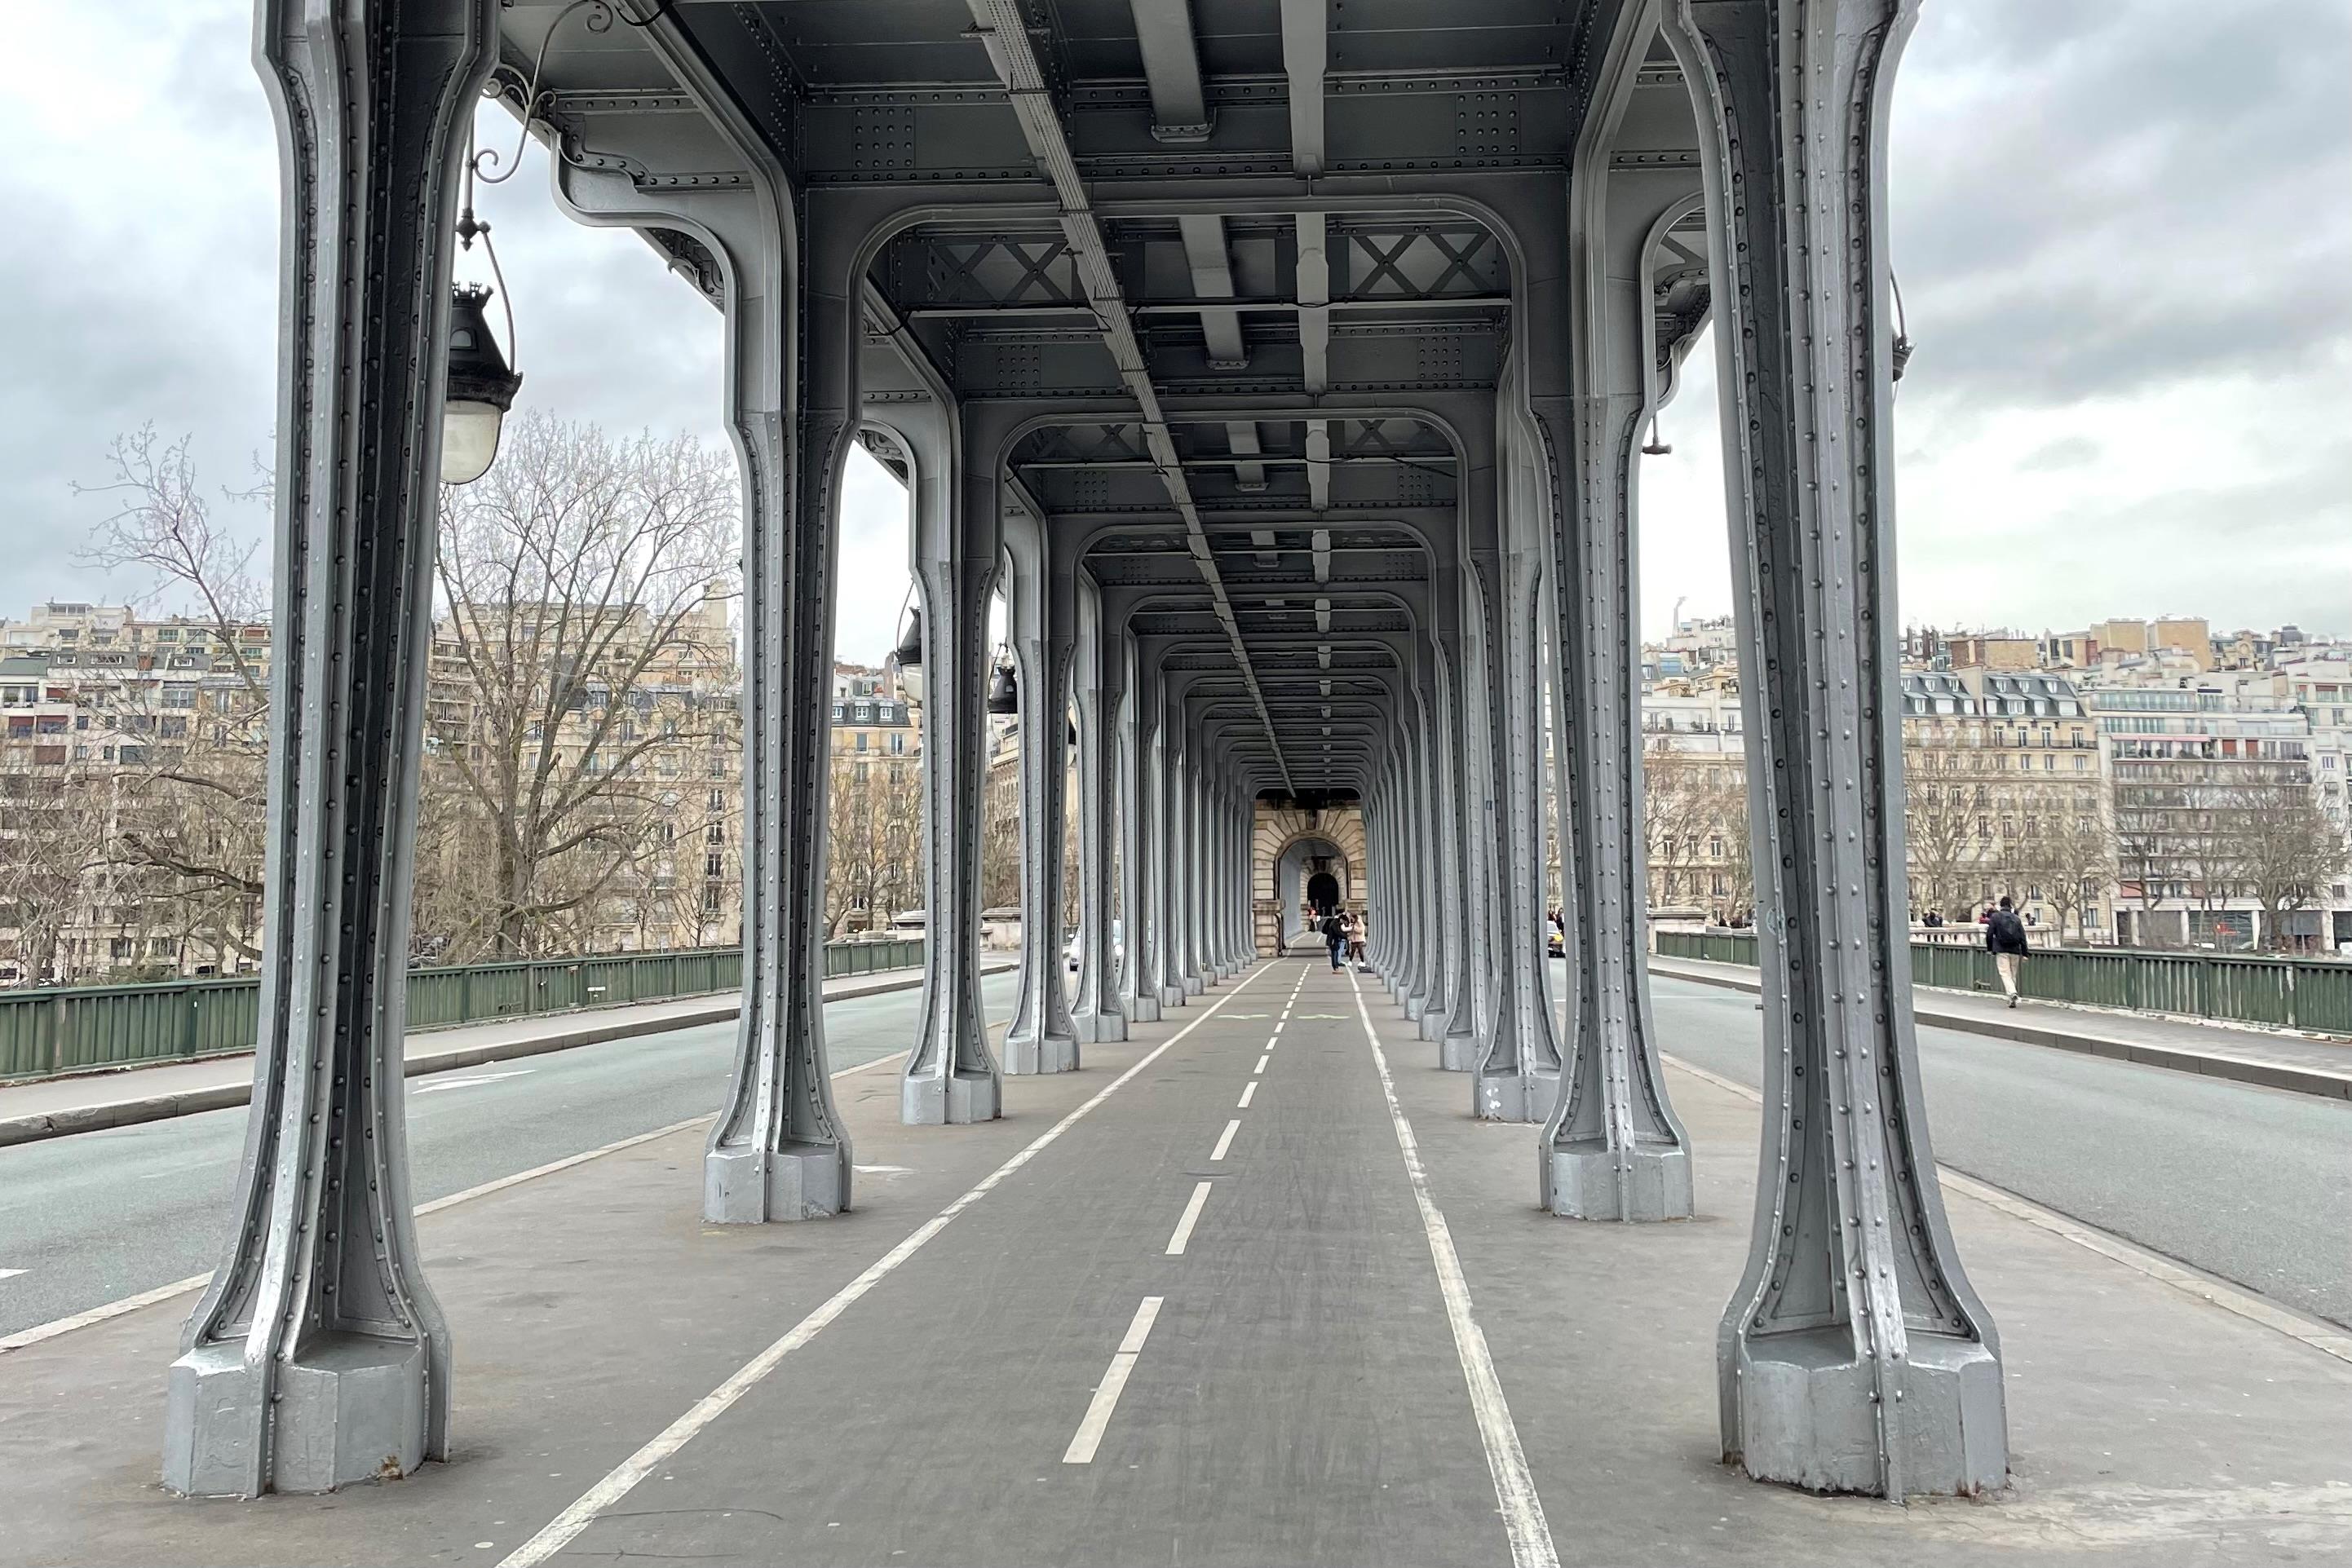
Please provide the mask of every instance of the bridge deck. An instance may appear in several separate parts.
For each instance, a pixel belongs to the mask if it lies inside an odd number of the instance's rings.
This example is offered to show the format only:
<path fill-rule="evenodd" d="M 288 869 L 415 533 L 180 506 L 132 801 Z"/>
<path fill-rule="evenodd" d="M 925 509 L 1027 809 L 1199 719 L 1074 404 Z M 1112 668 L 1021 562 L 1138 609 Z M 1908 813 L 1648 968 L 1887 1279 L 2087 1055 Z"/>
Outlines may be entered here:
<path fill-rule="evenodd" d="M 0 1357 L 0 1560 L 37 1563 L 590 1561 L 642 1555 L 802 1563 L 1511 1563 L 1539 1561 L 1547 1536 L 1562 1562 L 2028 1563 L 2248 1563 L 2352 1551 L 2352 1363 L 2242 1312 L 2224 1311 L 2006 1207 L 1955 1193 L 1951 1217 L 1964 1257 L 2004 1329 L 2017 1485 L 2002 1499 L 1895 1507 L 1758 1487 L 1717 1463 L 1713 1335 L 1745 1249 L 1757 1133 L 1753 1099 L 1725 1079 L 1675 1071 L 1671 1085 L 1695 1139 L 1699 1219 L 1643 1228 L 1560 1222 L 1533 1209 L 1528 1130 L 1468 1120 L 1463 1079 L 1441 1073 L 1385 998 L 1310 962 L 1273 961 L 1123 1045 L 1089 1047 L 1085 1072 L 1008 1083 L 1009 1116 L 977 1127 L 901 1129 L 888 1070 L 838 1082 L 862 1167 L 854 1213 L 823 1224 L 716 1230 L 698 1220 L 698 1133 L 677 1133 L 425 1218 L 421 1234 L 458 1347 L 454 1463 L 328 1498 L 190 1504 L 159 1492 L 160 1387 L 185 1299 Z M 1535 1508 L 1497 1503 L 1516 1443 Z M 1427 1167 L 1424 1209 L 1399 1143 L 1401 1117 Z M 1133 1353 L 1115 1406 L 1100 1392 L 1124 1343 Z M 1464 1290 L 1450 1310 L 1438 1260 L 1451 1247 Z M 1179 1255 L 1170 1247 L 1202 1181 L 1209 1186 Z M 1390 1064 L 1398 1118 L 1384 1093 L 1373 1039 Z M 1483 1354 L 1500 1400 L 1477 1398 Z M 546 1533 L 571 1509 L 577 1536 Z"/>

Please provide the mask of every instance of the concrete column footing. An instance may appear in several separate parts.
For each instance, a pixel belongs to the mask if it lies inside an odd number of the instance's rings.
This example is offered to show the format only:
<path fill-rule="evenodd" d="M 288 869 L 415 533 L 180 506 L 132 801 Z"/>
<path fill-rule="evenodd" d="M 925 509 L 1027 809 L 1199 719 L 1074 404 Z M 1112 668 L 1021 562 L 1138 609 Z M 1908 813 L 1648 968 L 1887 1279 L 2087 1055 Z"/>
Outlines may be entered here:
<path fill-rule="evenodd" d="M 902 1084 L 902 1124 L 912 1125 L 969 1124 L 995 1119 L 1001 1115 L 1000 1084 L 993 1074 L 980 1072 L 960 1072 L 943 1081 L 935 1077 L 905 1080 Z"/>
<path fill-rule="evenodd" d="M 1017 1038 L 1007 1038 L 1003 1043 L 1002 1071 L 1006 1075 L 1029 1076 L 1077 1071 L 1079 1064 L 1079 1041 L 1074 1035 Z"/>
<path fill-rule="evenodd" d="M 163 1485 L 188 1497 L 254 1495 L 256 1444 L 268 1443 L 259 1490 L 297 1494 L 325 1493 L 357 1482 L 395 1479 L 414 1472 L 425 1460 L 427 1347 L 424 1342 L 349 1333 L 318 1335 L 292 1359 L 266 1367 L 247 1364 L 243 1342 L 203 1344 L 173 1363 L 167 1376 Z"/>
<path fill-rule="evenodd" d="M 837 1147 L 808 1144 L 766 1154 L 752 1145 L 732 1146 L 709 1151 L 705 1161 L 705 1221 L 713 1224 L 750 1224 L 827 1218 L 847 1207 L 846 1161 Z"/>

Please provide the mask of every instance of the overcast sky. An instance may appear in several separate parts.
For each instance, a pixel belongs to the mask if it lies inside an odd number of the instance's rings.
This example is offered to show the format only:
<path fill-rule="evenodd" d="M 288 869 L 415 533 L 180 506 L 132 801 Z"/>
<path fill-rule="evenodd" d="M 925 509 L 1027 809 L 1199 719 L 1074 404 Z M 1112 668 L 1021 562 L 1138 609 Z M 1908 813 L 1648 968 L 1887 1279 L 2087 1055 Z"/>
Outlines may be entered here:
<path fill-rule="evenodd" d="M 2203 614 L 2227 627 L 2284 623 L 2352 633 L 2352 20 L 2338 0 L 1928 0 L 1898 75 L 1893 136 L 1893 250 L 1917 347 L 1897 408 L 1902 609 L 1906 622 L 2068 629 L 2111 615 Z M 113 0 L 106 5 L 18 7 L 0 111 L 0 618 L 47 597 L 124 598 L 146 587 L 77 566 L 74 550 L 104 506 L 68 486 L 102 478 L 106 443 L 146 422 L 193 443 L 207 480 L 242 484 L 271 438 L 278 169 L 270 117 L 248 60 L 252 7 L 242 0 Z M 526 402 L 614 429 L 719 434 L 719 317 L 630 234 L 577 228 L 554 212 L 536 147 L 519 178 L 481 196 L 515 299 Z M 1644 629 L 1729 608 L 1711 348 L 1702 347 L 1664 426 L 1675 454 L 1644 461 L 1643 500 Z M 897 486 L 860 455 L 846 496 L 840 647 L 851 658 L 878 659 L 905 592 L 906 508 Z M 482 134 L 509 144 L 514 121 L 491 110 Z"/>

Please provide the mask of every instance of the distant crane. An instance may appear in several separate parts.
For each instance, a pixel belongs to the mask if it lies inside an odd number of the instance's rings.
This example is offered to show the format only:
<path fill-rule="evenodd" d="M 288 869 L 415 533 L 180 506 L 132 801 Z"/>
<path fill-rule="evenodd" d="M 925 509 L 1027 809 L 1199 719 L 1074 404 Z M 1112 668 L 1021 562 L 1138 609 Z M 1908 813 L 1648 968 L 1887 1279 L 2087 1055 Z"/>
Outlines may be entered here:
<path fill-rule="evenodd" d="M 1673 609 L 1670 624 L 1672 631 L 1678 632 L 1684 629 L 1680 613 L 1683 604 L 1687 601 L 1687 596 L 1677 597 Z"/>

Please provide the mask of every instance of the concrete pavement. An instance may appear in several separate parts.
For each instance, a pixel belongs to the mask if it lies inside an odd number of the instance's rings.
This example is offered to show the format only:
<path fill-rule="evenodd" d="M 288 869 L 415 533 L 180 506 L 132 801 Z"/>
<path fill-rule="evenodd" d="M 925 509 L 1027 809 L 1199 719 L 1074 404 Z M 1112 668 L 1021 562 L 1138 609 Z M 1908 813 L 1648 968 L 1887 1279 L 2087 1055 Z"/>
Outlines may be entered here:
<path fill-rule="evenodd" d="M 0 1150 L 0 1350 L 14 1336 L 142 1292 L 201 1276 L 217 1262 L 247 1117 L 241 1105 Z M 729 1002 L 725 1020 L 642 1034 L 409 1081 L 406 1103 L 414 1192 L 426 1204 L 666 1126 L 709 1117 L 716 1109 L 737 1041 Z M 835 998 L 825 1011 L 829 1058 L 835 1070 L 856 1067 L 905 1050 L 919 1026 L 919 990 L 901 986 L 881 995 Z M 1012 976 L 998 973 L 983 983 L 990 1020 L 1000 1025 L 1010 1009 Z M 438 1045 L 446 1030 L 413 1038 Z"/>
<path fill-rule="evenodd" d="M 1798 1563 L 2230 1564 L 2328 1560 L 2352 1552 L 2352 1364 L 1969 1197 L 1951 1201 L 1958 1242 L 2003 1333 L 2017 1478 L 1999 1498 L 1897 1507 L 1753 1485 L 1716 1462 L 1714 1325 L 1744 1256 L 1755 1169 L 1756 1106 L 1707 1077 L 1669 1075 L 1694 1140 L 1700 1215 L 1693 1223 L 1634 1228 L 1558 1221 L 1534 1208 L 1532 1130 L 1472 1121 L 1465 1085 L 1378 994 L 1297 961 L 1267 963 L 1118 1045 L 1088 1046 L 1084 1072 L 1007 1082 L 1008 1117 L 974 1127 L 903 1129 L 887 1071 L 845 1079 L 839 1099 L 862 1167 L 852 1213 L 820 1224 L 713 1229 L 697 1222 L 698 1135 L 681 1131 L 425 1218 L 421 1236 L 457 1343 L 457 1454 L 400 1483 L 252 1503 L 179 1502 L 155 1489 L 161 1377 L 184 1303 L 133 1314 L 0 1358 L 0 1500 L 10 1560 L 26 1563 L 581 1563 L 641 1554 L 794 1563 Z"/>

